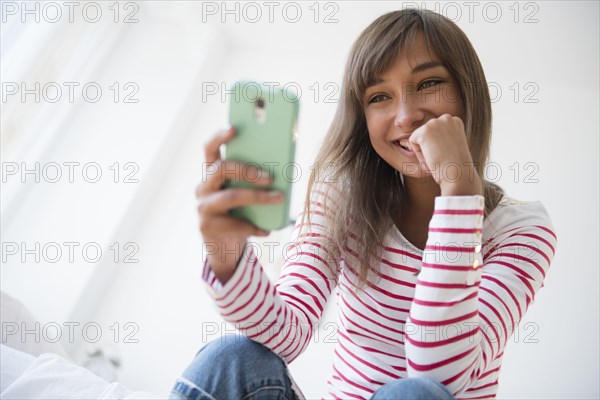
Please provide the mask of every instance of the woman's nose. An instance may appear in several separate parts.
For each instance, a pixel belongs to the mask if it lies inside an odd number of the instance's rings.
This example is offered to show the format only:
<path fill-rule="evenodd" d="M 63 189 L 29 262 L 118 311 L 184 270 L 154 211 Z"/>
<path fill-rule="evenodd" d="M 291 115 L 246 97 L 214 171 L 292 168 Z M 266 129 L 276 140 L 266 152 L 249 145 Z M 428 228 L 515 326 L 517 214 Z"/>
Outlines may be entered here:
<path fill-rule="evenodd" d="M 401 97 L 396 105 L 395 126 L 406 132 L 410 132 L 420 126 L 425 117 L 425 113 L 422 107 L 422 103 L 418 101 L 417 96 L 411 96 L 410 95 Z"/>

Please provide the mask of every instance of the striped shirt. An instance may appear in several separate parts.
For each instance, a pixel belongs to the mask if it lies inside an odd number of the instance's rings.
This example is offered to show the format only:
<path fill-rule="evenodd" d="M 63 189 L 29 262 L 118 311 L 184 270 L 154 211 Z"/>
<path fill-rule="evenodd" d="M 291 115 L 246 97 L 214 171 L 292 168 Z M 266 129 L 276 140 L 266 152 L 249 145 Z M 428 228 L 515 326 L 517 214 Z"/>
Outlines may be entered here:
<path fill-rule="evenodd" d="M 556 236 L 547 211 L 541 202 L 523 202 L 504 197 L 494 211 L 484 220 L 484 196 L 436 196 L 425 249 L 414 247 L 394 225 L 385 237 L 379 274 L 370 274 L 365 288 L 357 293 L 358 273 L 357 244 L 353 235 L 347 238 L 346 250 L 332 266 L 325 247 L 323 192 L 314 189 L 311 195 L 310 231 L 288 256 L 276 284 L 270 282 L 250 245 L 246 247 L 234 275 L 223 286 L 215 277 L 208 262 L 203 263 L 203 278 L 220 314 L 246 336 L 268 347 L 290 363 L 306 349 L 331 294 L 335 292 L 339 311 L 337 339 L 326 398 L 367 399 L 383 384 L 405 377 L 424 377 L 443 383 L 457 399 L 495 398 L 505 346 L 543 283 L 556 249 Z M 294 228 L 300 229 L 301 217 Z"/>

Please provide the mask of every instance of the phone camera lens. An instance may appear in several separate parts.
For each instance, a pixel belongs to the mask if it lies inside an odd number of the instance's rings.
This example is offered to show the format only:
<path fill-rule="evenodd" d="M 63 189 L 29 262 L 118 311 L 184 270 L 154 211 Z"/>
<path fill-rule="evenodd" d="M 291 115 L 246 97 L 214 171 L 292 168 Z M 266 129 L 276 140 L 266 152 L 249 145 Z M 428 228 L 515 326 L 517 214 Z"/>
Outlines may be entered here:
<path fill-rule="evenodd" d="M 264 99 L 259 97 L 260 98 L 257 98 L 255 102 L 257 107 L 261 109 L 262 109 L 266 106 L 265 105 Z"/>

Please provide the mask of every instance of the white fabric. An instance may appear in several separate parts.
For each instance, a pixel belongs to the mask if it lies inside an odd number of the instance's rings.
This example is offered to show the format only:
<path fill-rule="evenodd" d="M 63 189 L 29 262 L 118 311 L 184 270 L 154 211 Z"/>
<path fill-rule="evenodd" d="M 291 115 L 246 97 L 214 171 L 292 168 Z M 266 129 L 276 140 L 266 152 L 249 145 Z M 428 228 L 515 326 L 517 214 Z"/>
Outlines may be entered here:
<path fill-rule="evenodd" d="M 130 390 L 118 383 L 110 383 L 86 369 L 67 360 L 68 356 L 60 344 L 36 339 L 34 335 L 22 336 L 23 327 L 31 331 L 38 321 L 20 301 L 0 291 L 0 319 L 2 327 L 2 343 L 0 347 L 0 399 L 59 399 L 63 400 L 76 399 L 156 399 L 167 398 L 144 392 Z"/>
<path fill-rule="evenodd" d="M 110 383 L 95 375 L 89 371 L 53 353 L 45 353 L 36 358 L 17 350 L 1 345 L 2 386 L 1 399 L 42 399 L 47 400 L 58 399 L 62 400 L 103 399 L 163 399 L 167 396 L 159 396 L 144 392 L 130 390 L 118 383 Z M 3 387 L 5 378 L 7 382 L 7 387 Z"/>
<path fill-rule="evenodd" d="M 33 362 L 35 359 L 33 356 L 4 345 L 0 345 L 0 393 L 4 392 L 6 388 L 10 386 L 15 380 L 22 375 Z"/>

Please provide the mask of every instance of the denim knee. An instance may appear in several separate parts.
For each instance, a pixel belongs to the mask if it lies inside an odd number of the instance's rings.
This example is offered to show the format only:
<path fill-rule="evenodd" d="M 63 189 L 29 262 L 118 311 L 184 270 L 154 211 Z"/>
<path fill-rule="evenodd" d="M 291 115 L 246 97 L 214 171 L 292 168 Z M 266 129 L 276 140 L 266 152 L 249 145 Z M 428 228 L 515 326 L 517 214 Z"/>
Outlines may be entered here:
<path fill-rule="evenodd" d="M 229 370 L 233 367 L 237 369 L 246 370 L 249 368 L 256 368 L 257 365 L 266 368 L 270 367 L 277 368 L 285 367 L 285 364 L 281 358 L 268 348 L 242 335 L 227 335 L 209 342 L 198 351 L 195 357 L 194 364 L 208 362 L 212 368 L 218 369 L 223 368 Z"/>
<path fill-rule="evenodd" d="M 453 400 L 455 399 L 448 389 L 440 383 L 426 378 L 405 378 L 395 380 L 386 384 L 375 391 L 371 399 L 374 400 L 394 399 L 413 400 Z"/>
<path fill-rule="evenodd" d="M 183 373 L 183 381 L 177 384 L 187 393 L 195 392 L 197 396 L 191 396 L 187 394 L 185 398 L 210 399 L 234 398 L 245 399 L 294 399 L 286 363 L 276 354 L 268 348 L 241 335 L 228 335 L 209 342 L 199 350 L 193 361 Z"/>

